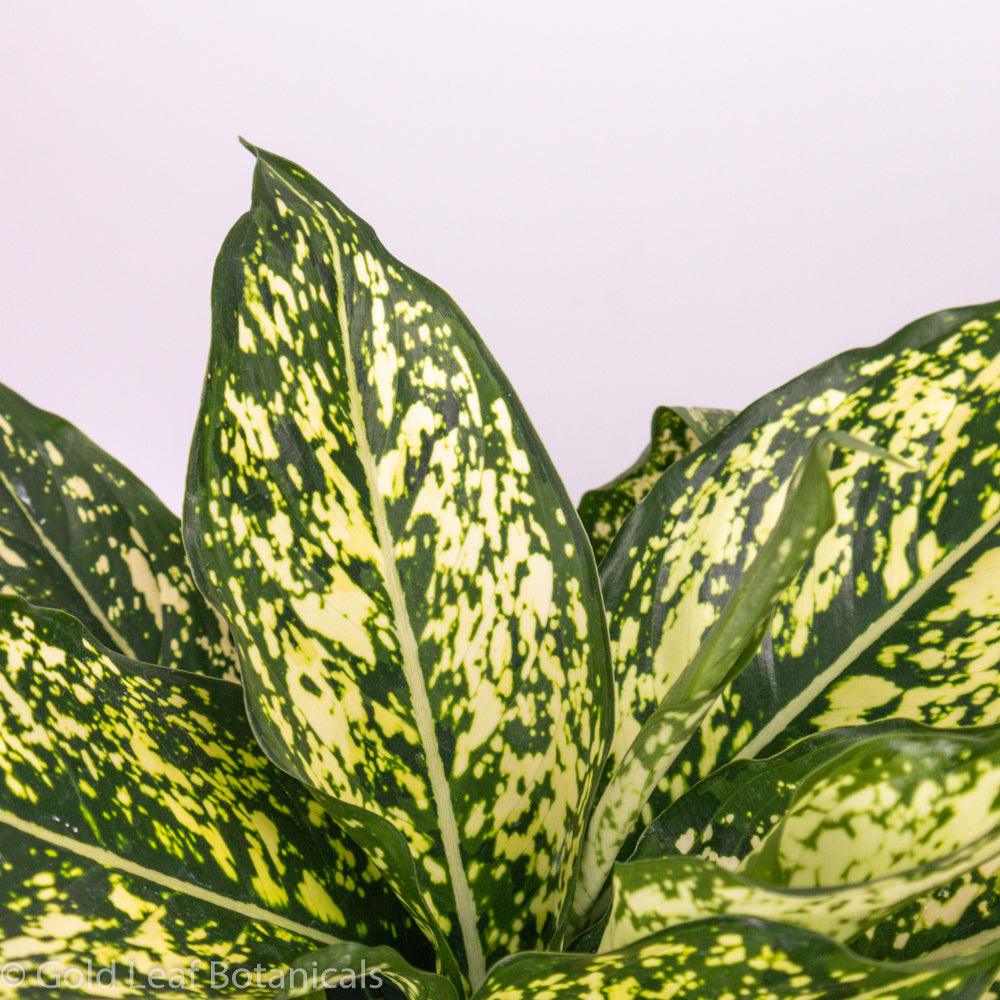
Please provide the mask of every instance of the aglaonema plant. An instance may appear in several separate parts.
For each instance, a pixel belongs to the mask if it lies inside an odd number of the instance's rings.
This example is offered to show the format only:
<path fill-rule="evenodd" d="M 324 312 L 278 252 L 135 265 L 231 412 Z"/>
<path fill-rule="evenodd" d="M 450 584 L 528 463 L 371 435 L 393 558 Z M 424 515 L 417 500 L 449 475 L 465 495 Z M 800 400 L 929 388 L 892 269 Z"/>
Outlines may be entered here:
<path fill-rule="evenodd" d="M 215 267 L 211 355 L 189 465 L 183 527 L 140 481 L 71 426 L 4 389 L 0 398 L 0 957 L 5 995 L 33 997 L 351 995 L 429 1000 L 561 998 L 977 998 L 989 995 L 1000 964 L 1000 594 L 1000 303 L 943 312 L 913 323 L 879 346 L 837 356 L 740 412 L 660 407 L 649 447 L 629 470 L 574 508 L 508 381 L 460 309 L 441 289 L 391 256 L 364 221 L 294 163 L 251 147 L 256 162 L 251 209 L 228 234 Z M 114 988 L 69 973 L 90 964 L 120 969 Z"/>

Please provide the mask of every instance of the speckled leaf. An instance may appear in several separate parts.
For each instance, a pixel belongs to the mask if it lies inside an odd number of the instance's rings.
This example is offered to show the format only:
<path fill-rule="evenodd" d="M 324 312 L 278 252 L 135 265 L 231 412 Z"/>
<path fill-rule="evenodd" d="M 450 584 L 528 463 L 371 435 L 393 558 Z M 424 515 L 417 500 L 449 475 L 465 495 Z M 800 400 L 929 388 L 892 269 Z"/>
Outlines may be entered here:
<path fill-rule="evenodd" d="M 639 839 L 630 860 L 660 858 L 676 854 L 703 857 L 731 870 L 737 867 L 788 810 L 801 784 L 811 775 L 863 741 L 879 736 L 925 732 L 926 727 L 908 720 L 887 720 L 880 723 L 822 731 L 799 741 L 772 758 L 733 761 L 715 771 L 675 800 L 646 827 Z"/>
<path fill-rule="evenodd" d="M 622 722 L 612 748 L 612 761 L 623 758 L 635 725 L 646 720 L 709 633 L 778 517 L 792 472 L 811 438 L 823 429 L 843 430 L 910 460 L 915 471 L 849 456 L 833 471 L 837 526 L 823 540 L 806 570 L 782 597 L 760 652 L 723 693 L 671 770 L 670 787 L 655 802 L 655 813 L 687 786 L 733 757 L 772 753 L 815 730 L 898 715 L 943 726 L 985 724 L 1000 718 L 998 629 L 1000 594 L 994 583 L 1000 563 L 1000 434 L 1000 341 L 996 303 L 941 313 L 918 321 L 878 347 L 846 353 L 814 369 L 749 407 L 698 453 L 669 467 L 627 522 L 602 566 Z"/>
<path fill-rule="evenodd" d="M 860 953 L 876 959 L 905 960 L 941 954 L 971 954 L 1000 940 L 1000 867 L 995 859 L 967 872 L 945 885 L 923 894 L 898 909 L 888 918 L 868 928 L 851 941 L 851 946 Z"/>
<path fill-rule="evenodd" d="M 689 923 L 663 932 L 628 947 L 601 955 L 575 954 L 527 954 L 508 959 L 494 969 L 475 1000 L 677 1000 L 848 1000 L 930 1000 L 979 1000 L 991 982 L 999 961 L 995 951 L 986 951 L 975 956 L 941 959 L 933 962 L 879 963 L 864 959 L 826 937 L 789 926 L 750 919 L 729 918 Z"/>
<path fill-rule="evenodd" d="M 864 739 L 877 734 L 917 734 L 925 728 L 914 722 L 893 721 L 826 731 L 805 738 L 771 759 L 734 761 L 719 769 L 681 796 L 653 821 L 640 838 L 632 860 L 659 858 L 680 854 L 707 859 L 728 870 L 735 870 L 787 810 L 802 782 L 818 769 Z M 972 949 L 1000 937 L 1000 879 L 994 861 L 969 871 L 902 906 L 891 917 L 873 924 L 850 942 L 853 948 L 872 958 L 913 959 L 941 949 Z M 595 947 L 600 933 L 590 934 Z"/>
<path fill-rule="evenodd" d="M 671 407 L 674 413 L 680 417 L 696 437 L 698 443 L 696 447 L 706 442 L 730 423 L 737 414 L 734 410 L 719 408 L 691 407 Z"/>
<path fill-rule="evenodd" d="M 598 562 L 603 558 L 624 521 L 664 470 L 676 460 L 691 453 L 723 427 L 736 415 L 733 411 L 719 409 L 689 408 L 661 406 L 654 411 L 650 434 L 650 442 L 632 465 L 605 485 L 584 493 L 579 504 L 579 514 L 590 539 Z"/>
<path fill-rule="evenodd" d="M 587 831 L 579 879 L 574 890 L 573 915 L 578 927 L 588 914 L 649 797 L 726 683 L 739 671 L 756 650 L 778 598 L 804 564 L 835 519 L 829 477 L 830 462 L 837 446 L 864 453 L 872 450 L 863 443 L 837 432 L 824 432 L 816 437 L 792 479 L 781 514 L 754 562 L 730 596 L 728 603 L 690 662 L 672 679 L 658 706 L 640 726 L 627 718 L 618 720 L 618 733 L 632 733 L 631 743 L 602 790 Z M 878 457 L 892 459 L 885 452 Z"/>
<path fill-rule="evenodd" d="M 196 590 L 182 547 L 180 522 L 141 481 L 66 421 L 33 405 L 0 384 L 0 592 L 18 594 L 35 604 L 65 610 L 81 620 L 100 640 L 129 657 L 217 676 L 237 676 L 236 660 L 223 625 Z"/>
<path fill-rule="evenodd" d="M 392 949 L 383 947 L 376 949 L 347 944 L 328 947 L 305 956 L 297 961 L 288 972 L 288 979 L 296 984 L 281 993 L 282 997 L 302 997 L 323 987 L 329 990 L 326 996 L 335 997 L 347 995 L 353 997 L 360 994 L 354 992 L 364 989 L 367 995 L 385 996 L 381 991 L 386 982 L 391 983 L 406 1000 L 460 1000 L 449 979 L 414 967 Z"/>
<path fill-rule="evenodd" d="M 780 803 L 785 787 L 756 781 L 758 796 L 741 809 L 741 828 L 753 831 L 749 853 L 740 859 L 677 856 L 633 861 L 615 866 L 614 901 L 602 948 L 618 948 L 678 923 L 731 913 L 756 916 L 789 923 L 845 941 L 880 923 L 907 901 L 952 882 L 979 866 L 1000 864 L 1000 731 L 993 727 L 984 733 L 943 733 L 926 729 L 857 737 L 836 756 L 800 779 L 790 803 Z M 817 760 L 821 754 L 800 754 L 795 761 Z"/>
<path fill-rule="evenodd" d="M 505 378 L 462 313 L 445 293 L 392 257 L 367 225 L 313 178 L 286 160 L 258 151 L 251 212 L 230 233 L 219 256 L 213 292 L 214 327 L 209 372 L 189 471 L 186 541 L 201 587 L 233 626 L 255 729 L 271 759 L 315 789 L 372 814 L 375 834 L 389 821 L 401 832 L 416 860 L 423 897 L 408 900 L 416 915 L 429 909 L 473 982 L 480 982 L 489 961 L 516 949 L 543 945 L 553 936 L 577 863 L 583 823 L 609 739 L 611 694 L 603 610 L 590 546 L 562 486 Z"/>
<path fill-rule="evenodd" d="M 211 996 L 205 976 L 210 961 L 278 969 L 306 952 L 350 938 L 372 944 L 406 944 L 419 939 L 392 894 L 320 805 L 260 753 L 246 721 L 240 685 L 128 660 L 101 648 L 71 617 L 6 596 L 0 600 L 0 965 L 19 963 L 33 975 L 42 964 L 134 963 L 139 980 L 126 996 L 149 996 L 141 981 L 154 969 L 190 970 L 195 959 L 204 964 L 187 996 Z"/>
<path fill-rule="evenodd" d="M 787 810 L 801 781 L 822 765 L 867 736 L 880 733 L 920 731 L 923 727 L 907 721 L 891 721 L 828 731 L 801 740 L 772 759 L 734 761 L 717 770 L 676 799 L 643 830 L 628 860 L 633 861 L 681 855 L 704 858 L 727 870 L 733 870 Z M 599 945 L 609 915 L 611 896 L 609 885 L 593 910 L 591 925 L 573 944 L 576 950 L 595 950 Z"/>

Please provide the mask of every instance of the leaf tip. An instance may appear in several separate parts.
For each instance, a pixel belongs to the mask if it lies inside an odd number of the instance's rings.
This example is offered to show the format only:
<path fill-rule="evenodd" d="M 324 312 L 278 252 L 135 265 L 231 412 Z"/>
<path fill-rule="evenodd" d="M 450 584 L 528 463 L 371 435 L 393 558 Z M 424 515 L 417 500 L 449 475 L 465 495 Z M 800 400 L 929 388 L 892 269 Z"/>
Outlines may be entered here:
<path fill-rule="evenodd" d="M 261 149 L 253 144 L 242 135 L 238 135 L 237 137 L 240 144 L 254 156 L 259 159 L 262 153 Z"/>

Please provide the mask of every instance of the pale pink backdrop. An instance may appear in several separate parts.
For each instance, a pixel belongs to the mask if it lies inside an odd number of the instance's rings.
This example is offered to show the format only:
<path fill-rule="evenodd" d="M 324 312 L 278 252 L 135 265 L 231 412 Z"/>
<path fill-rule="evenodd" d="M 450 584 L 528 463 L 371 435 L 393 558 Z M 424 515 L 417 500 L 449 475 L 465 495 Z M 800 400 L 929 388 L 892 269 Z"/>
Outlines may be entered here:
<path fill-rule="evenodd" d="M 394 252 L 447 287 L 472 317 L 518 389 L 574 495 L 611 475 L 641 447 L 651 409 L 660 402 L 736 407 L 841 348 L 879 340 L 922 312 L 1000 296 L 1000 6 L 990 2 L 526 3 L 479 4 L 294 2 L 44 3 L 4 0 L 0 6 L 0 268 L 2 380 L 70 418 L 142 475 L 176 510 L 207 345 L 209 281 L 217 244 L 248 201 L 251 159 L 235 142 L 237 132 L 302 162 L 373 223 Z"/>

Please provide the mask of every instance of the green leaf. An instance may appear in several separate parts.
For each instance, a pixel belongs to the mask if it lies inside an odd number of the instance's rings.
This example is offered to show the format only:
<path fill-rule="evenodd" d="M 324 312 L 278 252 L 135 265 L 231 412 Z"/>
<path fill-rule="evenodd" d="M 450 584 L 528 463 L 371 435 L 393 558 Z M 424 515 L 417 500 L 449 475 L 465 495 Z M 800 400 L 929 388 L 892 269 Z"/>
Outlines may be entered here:
<path fill-rule="evenodd" d="M 725 918 L 685 924 L 604 955 L 570 954 L 526 954 L 507 959 L 494 968 L 475 1000 L 594 1000 L 598 998 L 664 1000 L 774 1000 L 780 996 L 802 1000 L 876 1000 L 978 1000 L 991 983 L 999 961 L 996 950 L 930 962 L 880 963 L 862 958 L 826 937 L 784 925 L 746 918 Z"/>
<path fill-rule="evenodd" d="M 915 729 L 869 735 L 854 730 L 853 744 L 827 740 L 826 749 L 840 743 L 840 753 L 820 764 L 821 753 L 798 754 L 792 764 L 813 760 L 814 770 L 798 779 L 792 801 L 782 804 L 789 761 L 757 775 L 753 800 L 740 795 L 740 828 L 753 832 L 749 851 L 741 858 L 671 857 L 639 860 L 615 866 L 613 909 L 601 948 L 618 948 L 678 923 L 732 913 L 778 920 L 847 941 L 884 920 L 906 901 L 952 882 L 976 867 L 1000 862 L 1000 730 L 992 727 L 986 732 L 952 733 Z"/>
<path fill-rule="evenodd" d="M 286 974 L 291 985 L 281 993 L 281 997 L 302 997 L 324 987 L 331 991 L 328 996 L 343 995 L 345 990 L 364 988 L 378 990 L 387 982 L 393 983 L 407 1000 L 459 1000 L 453 985 L 447 978 L 415 968 L 391 948 L 369 948 L 350 943 L 332 946 L 309 954 L 298 960 Z"/>
<path fill-rule="evenodd" d="M 610 736 L 611 692 L 603 608 L 590 546 L 558 477 L 506 380 L 463 314 L 445 293 L 392 257 L 365 223 L 313 178 L 285 159 L 258 150 L 251 213 L 238 222 L 220 252 L 213 290 L 213 337 L 208 376 L 189 470 L 186 540 L 202 589 L 233 626 L 255 729 L 270 757 L 309 786 L 371 815 L 373 838 L 396 826 L 416 860 L 421 897 L 406 899 L 417 919 L 429 910 L 474 984 L 482 980 L 488 960 L 552 940 L 578 861 L 582 829 Z"/>
<path fill-rule="evenodd" d="M 0 822 L 3 849 L 0 882 L 0 964 L 20 963 L 32 972 L 47 962 L 70 966 L 134 963 L 140 980 L 154 968 L 188 970 L 201 961 L 191 995 L 209 995 L 208 970 L 211 961 L 270 968 L 286 966 L 306 951 L 351 940 L 413 948 L 420 938 L 361 851 L 341 832 L 320 804 L 261 755 L 246 720 L 239 684 L 128 660 L 99 647 L 74 618 L 7 596 L 0 598 Z M 132 995 L 149 996 L 140 985 Z"/>
<path fill-rule="evenodd" d="M 861 954 L 880 960 L 904 960 L 921 957 L 934 957 L 955 954 L 969 954 L 1000 940 L 1000 880 L 997 876 L 998 867 L 995 860 L 967 872 L 949 883 L 922 894 L 898 909 L 889 918 L 870 927 L 851 941 L 851 946 Z"/>
<path fill-rule="evenodd" d="M 65 420 L 35 407 L 5 386 L 0 385 L 0 592 L 18 594 L 35 604 L 65 610 L 81 620 L 97 638 L 129 657 L 217 676 L 237 677 L 236 658 L 223 625 L 197 592 L 182 548 L 180 522 L 143 483 Z"/>
<path fill-rule="evenodd" d="M 377 865 L 385 882 L 395 893 L 398 899 L 407 901 L 414 922 L 434 946 L 438 959 L 439 970 L 448 977 L 450 982 L 461 983 L 465 977 L 452 952 L 446 931 L 425 899 L 419 867 L 406 839 L 392 823 L 370 811 L 327 796 L 322 796 L 328 810 L 340 826 Z"/>
<path fill-rule="evenodd" d="M 733 761 L 706 777 L 673 802 L 648 825 L 639 837 L 629 860 L 636 861 L 682 855 L 704 858 L 727 870 L 734 870 L 786 811 L 800 783 L 820 765 L 832 760 L 860 739 L 883 732 L 907 732 L 923 728 L 907 721 L 891 721 L 864 726 L 820 732 L 797 743 L 772 759 Z M 574 950 L 597 950 L 610 912 L 611 895 L 609 886 L 593 909 L 592 925 L 574 944 Z"/>
<path fill-rule="evenodd" d="M 798 789 L 809 776 L 863 741 L 882 735 L 921 733 L 925 727 L 907 720 L 887 720 L 880 723 L 829 730 L 810 735 L 772 758 L 733 761 L 714 772 L 676 799 L 646 827 L 639 839 L 630 860 L 657 858 L 677 854 L 705 857 L 732 871 L 742 862 L 788 810 Z"/>
<path fill-rule="evenodd" d="M 737 760 L 721 768 L 675 800 L 644 832 L 631 860 L 652 859 L 678 854 L 707 859 L 730 871 L 736 869 L 786 813 L 801 784 L 815 772 L 863 740 L 879 735 L 922 733 L 924 727 L 909 721 L 891 721 L 818 733 L 797 742 L 776 757 L 762 760 Z M 872 958 L 910 959 L 943 950 L 972 949 L 997 937 L 1000 930 L 1000 882 L 994 862 L 973 869 L 898 908 L 889 918 L 876 922 L 850 941 L 851 947 Z M 591 932 L 595 947 L 601 935 Z"/>
<path fill-rule="evenodd" d="M 698 440 L 698 447 L 707 441 L 729 424 L 738 412 L 733 410 L 718 408 L 690 407 L 672 407 L 673 412 L 679 415 Z"/>
<path fill-rule="evenodd" d="M 671 678 L 658 706 L 640 727 L 619 719 L 617 735 L 632 734 L 631 742 L 603 790 L 588 827 L 580 875 L 573 902 L 573 915 L 578 927 L 588 914 L 649 797 L 724 686 L 737 674 L 756 650 L 776 602 L 836 519 L 829 479 L 829 466 L 836 446 L 891 457 L 843 434 L 825 432 L 816 437 L 793 477 L 780 517 L 754 562 L 731 595 L 728 604 L 692 658 L 677 675 Z"/>
<path fill-rule="evenodd" d="M 979 725 L 999 719 L 997 631 L 1000 593 L 992 583 L 1000 566 L 1000 443 L 1000 361 L 996 303 L 933 315 L 906 328 L 880 347 L 842 354 L 751 405 L 698 453 L 669 467 L 628 521 L 602 566 L 621 716 L 610 759 L 620 762 L 637 728 L 646 721 L 712 629 L 778 518 L 793 471 L 812 438 L 823 429 L 848 432 L 909 460 L 915 468 L 864 463 L 863 455 L 848 456 L 833 472 L 837 524 L 818 547 L 805 572 L 782 594 L 766 641 L 746 669 L 731 681 L 673 766 L 668 787 L 653 800 L 653 815 L 694 782 L 730 759 L 772 753 L 819 729 L 900 716 L 940 726 Z"/>
<path fill-rule="evenodd" d="M 664 470 L 675 461 L 691 453 L 728 423 L 736 413 L 730 410 L 660 406 L 654 411 L 650 434 L 650 442 L 632 465 L 604 486 L 585 492 L 580 502 L 579 514 L 590 539 L 598 562 L 604 557 L 624 521 Z"/>

